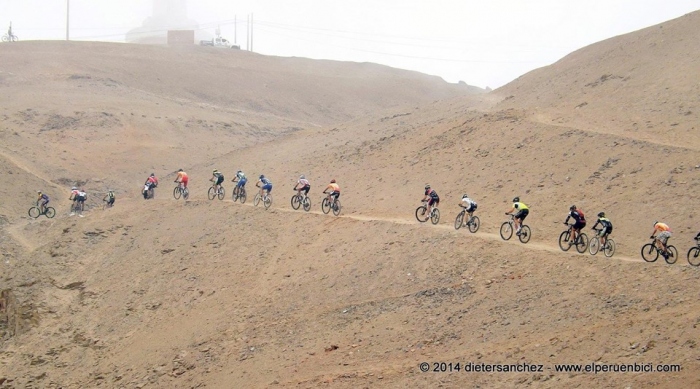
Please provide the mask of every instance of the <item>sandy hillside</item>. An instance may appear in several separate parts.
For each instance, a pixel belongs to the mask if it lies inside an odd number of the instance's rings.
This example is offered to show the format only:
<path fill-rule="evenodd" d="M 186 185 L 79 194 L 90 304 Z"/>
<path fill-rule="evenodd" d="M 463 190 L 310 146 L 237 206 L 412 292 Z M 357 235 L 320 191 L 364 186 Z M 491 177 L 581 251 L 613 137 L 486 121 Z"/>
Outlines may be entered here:
<path fill-rule="evenodd" d="M 0 303 L 0 388 L 183 388 L 562 387 L 700 387 L 699 268 L 688 265 L 684 256 L 700 226 L 692 206 L 699 200 L 698 74 L 687 54 L 700 43 L 698 12 L 667 23 L 591 45 L 486 95 L 471 87 L 447 84 L 436 78 L 374 65 L 263 57 L 245 52 L 100 44 L 26 43 L 1 46 L 0 85 L 4 95 L 17 96 L 0 111 L 0 175 L 8 185 L 0 187 L 0 240 L 3 258 Z M 598 210 L 605 210 L 615 224 L 616 255 L 610 258 L 560 251 L 557 241 L 569 204 L 584 208 L 591 224 Z M 246 204 L 205 198 L 212 167 L 223 171 L 229 179 L 238 168 L 252 177 L 265 173 L 274 183 L 272 208 L 254 207 L 252 183 Z M 638 256 L 656 218 L 670 223 L 681 258 L 673 265 L 643 262 Z M 555 372 L 555 363 L 679 364 L 680 372 L 586 374 Z M 532 240 L 526 244 L 501 240 L 498 230 L 515 194 L 531 206 Z M 420 372 L 421 362 L 542 364 L 542 371 L 526 373 Z M 427 181 L 440 193 L 442 217 L 438 225 L 418 224 L 413 215 Z M 478 200 L 482 226 L 476 234 L 452 226 L 463 192 Z M 54 218 L 27 219 L 26 211 L 37 186 L 53 193 L 60 213 Z M 68 187 L 78 181 L 94 193 L 84 218 L 66 216 Z M 293 211 L 288 202 L 295 179 L 303 173 L 312 181 L 312 211 Z M 321 190 L 332 177 L 343 187 L 340 217 L 320 213 Z M 191 174 L 191 197 L 187 202 L 171 198 L 173 173 L 181 166 Z M 150 170 L 163 178 L 154 201 L 139 200 L 138 187 Z M 117 207 L 102 211 L 97 194 L 111 186 L 118 191 Z"/>

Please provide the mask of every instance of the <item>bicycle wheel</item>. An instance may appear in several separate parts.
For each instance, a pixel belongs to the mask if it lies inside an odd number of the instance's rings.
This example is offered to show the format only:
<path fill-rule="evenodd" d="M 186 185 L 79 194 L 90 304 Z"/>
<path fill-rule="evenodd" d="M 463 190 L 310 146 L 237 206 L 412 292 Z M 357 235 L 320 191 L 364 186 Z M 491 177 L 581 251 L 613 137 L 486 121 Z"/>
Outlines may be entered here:
<path fill-rule="evenodd" d="M 218 195 L 219 200 L 223 200 L 225 197 L 225 188 L 222 186 L 221 186 L 219 191 L 217 195 Z"/>
<path fill-rule="evenodd" d="M 500 235 L 503 240 L 508 240 L 512 237 L 513 233 L 513 227 L 510 222 L 505 222 L 501 225 L 500 230 Z"/>
<path fill-rule="evenodd" d="M 28 212 L 28 215 L 33 218 L 38 218 L 40 215 L 40 211 L 38 207 L 31 207 Z"/>
<path fill-rule="evenodd" d="M 306 212 L 310 211 L 311 207 L 311 204 L 310 199 L 307 195 L 302 201 L 303 208 Z"/>
<path fill-rule="evenodd" d="M 260 202 L 261 198 L 259 193 L 257 193 L 254 198 L 253 202 L 254 206 L 257 206 Z"/>
<path fill-rule="evenodd" d="M 587 235 L 584 233 L 580 232 L 579 235 L 576 240 L 576 250 L 580 253 L 584 253 L 586 250 L 588 246 L 589 241 Z"/>
<path fill-rule="evenodd" d="M 240 188 L 240 192 L 238 197 L 241 204 L 245 203 L 245 202 L 247 198 L 247 194 L 245 188 Z"/>
<path fill-rule="evenodd" d="M 264 197 L 263 202 L 264 208 L 267 209 L 271 206 L 272 202 L 272 199 L 270 195 L 268 195 Z"/>
<path fill-rule="evenodd" d="M 600 242 L 598 237 L 597 236 L 590 240 L 589 245 L 589 253 L 592 255 L 596 255 L 599 250 L 600 250 Z"/>
<path fill-rule="evenodd" d="M 653 243 L 648 243 L 644 245 L 643 244 L 641 251 L 642 258 L 647 262 L 655 262 L 658 258 L 659 253 L 656 249 L 656 248 Z"/>
<path fill-rule="evenodd" d="M 173 196 L 176 200 L 180 198 L 182 194 L 180 189 L 179 187 L 175 187 L 173 190 Z"/>
<path fill-rule="evenodd" d="M 209 200 L 213 200 L 216 195 L 216 191 L 214 187 L 210 187 L 208 191 L 208 198 Z"/>
<path fill-rule="evenodd" d="M 18 41 L 18 37 L 14 35 L 11 37 L 11 41 L 13 42 L 17 42 Z"/>
<path fill-rule="evenodd" d="M 678 257 L 678 252 L 674 245 L 668 245 L 667 247 L 667 251 L 668 257 L 664 260 L 669 264 L 673 264 L 677 261 Z"/>
<path fill-rule="evenodd" d="M 236 186 L 232 191 L 232 201 L 235 202 L 237 201 L 238 197 L 238 193 L 240 188 Z"/>
<path fill-rule="evenodd" d="M 572 247 L 569 243 L 570 234 L 569 230 L 565 230 L 560 234 L 558 242 L 559 246 L 562 251 L 567 251 Z"/>
<path fill-rule="evenodd" d="M 693 247 L 688 251 L 687 256 L 688 263 L 694 266 L 700 266 L 700 248 L 696 246 L 697 247 Z"/>
<path fill-rule="evenodd" d="M 338 217 L 341 211 L 341 205 L 340 201 L 336 199 L 333 208 L 333 214 Z"/>
<path fill-rule="evenodd" d="M 528 225 L 522 225 L 520 232 L 519 238 L 520 242 L 524 243 L 528 243 L 531 237 L 531 231 Z"/>
<path fill-rule="evenodd" d="M 458 231 L 461 227 L 462 226 L 465 214 L 465 212 L 463 211 L 459 213 L 458 214 L 455 220 L 454 228 Z"/>
<path fill-rule="evenodd" d="M 470 232 L 472 233 L 476 233 L 478 230 L 480 226 L 480 220 L 477 216 L 473 216 L 470 222 L 468 222 L 468 227 Z"/>
<path fill-rule="evenodd" d="M 189 197 L 189 189 L 186 187 L 182 189 L 182 195 L 184 200 L 187 200 Z"/>
<path fill-rule="evenodd" d="M 615 243 L 613 239 L 608 238 L 605 245 L 603 249 L 604 255 L 607 257 L 611 257 L 614 255 L 615 249 Z"/>
<path fill-rule="evenodd" d="M 7 35 L 3 35 L 2 38 L 2 42 L 7 42 L 9 41 L 9 37 Z"/>
<path fill-rule="evenodd" d="M 430 215 L 431 222 L 435 225 L 438 224 L 440 217 L 440 213 L 438 208 L 433 208 Z"/>
<path fill-rule="evenodd" d="M 426 206 L 420 206 L 416 209 L 415 213 L 416 219 L 420 222 L 425 222 L 428 220 L 429 216 L 430 215 L 426 215 L 427 210 Z"/>
<path fill-rule="evenodd" d="M 46 210 L 47 211 L 43 214 L 48 218 L 53 218 L 55 215 L 55 209 L 52 207 L 47 207 Z"/>
<path fill-rule="evenodd" d="M 301 204 L 299 197 L 297 194 L 294 194 L 291 198 L 291 205 L 294 210 L 298 210 L 300 208 Z"/>

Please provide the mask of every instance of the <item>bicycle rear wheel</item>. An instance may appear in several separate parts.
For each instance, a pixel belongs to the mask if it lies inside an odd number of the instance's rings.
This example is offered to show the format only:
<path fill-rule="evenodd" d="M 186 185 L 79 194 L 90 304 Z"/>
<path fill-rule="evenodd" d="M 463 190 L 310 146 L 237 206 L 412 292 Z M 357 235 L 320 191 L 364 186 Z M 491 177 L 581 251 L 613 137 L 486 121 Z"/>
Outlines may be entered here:
<path fill-rule="evenodd" d="M 306 212 L 310 211 L 311 207 L 311 204 L 310 199 L 307 195 L 302 201 L 303 208 Z"/>
<path fill-rule="evenodd" d="M 415 216 L 418 221 L 422 223 L 427 221 L 430 215 L 426 215 L 427 210 L 426 206 L 420 206 L 416 209 L 415 214 Z M 323 212 L 326 213 L 328 212 Z"/>
<path fill-rule="evenodd" d="M 480 220 L 478 216 L 473 216 L 471 220 L 471 221 L 468 222 L 469 231 L 472 233 L 476 233 L 478 230 L 480 226 Z"/>
<path fill-rule="evenodd" d="M 689 249 L 687 256 L 688 263 L 694 266 L 700 266 L 700 248 L 696 246 Z"/>
<path fill-rule="evenodd" d="M 2 38 L 2 42 L 8 42 L 10 40 L 8 36 L 7 35 L 3 35 Z"/>
<path fill-rule="evenodd" d="M 294 194 L 291 198 L 291 205 L 294 210 L 298 210 L 300 208 L 301 204 L 299 197 L 297 194 Z"/>
<path fill-rule="evenodd" d="M 333 206 L 333 214 L 338 217 L 341 211 L 341 205 L 340 201 L 336 199 Z"/>
<path fill-rule="evenodd" d="M 173 190 L 173 196 L 176 200 L 180 198 L 182 194 L 180 189 L 179 187 L 175 187 Z"/>
<path fill-rule="evenodd" d="M 264 197 L 263 202 L 264 208 L 267 209 L 271 206 L 272 202 L 272 199 L 270 195 L 268 195 Z"/>
<path fill-rule="evenodd" d="M 665 258 L 665 261 L 669 264 L 673 264 L 677 261 L 678 257 L 678 252 L 674 245 L 668 245 L 667 248 L 667 258 Z"/>
<path fill-rule="evenodd" d="M 510 222 L 505 222 L 501 225 L 500 230 L 500 235 L 503 240 L 508 240 L 512 237 L 513 233 L 513 227 Z"/>
<path fill-rule="evenodd" d="M 221 186 L 217 195 L 219 200 L 223 200 L 225 197 L 225 188 L 222 186 Z"/>
<path fill-rule="evenodd" d="M 531 231 L 528 225 L 522 225 L 520 232 L 519 238 L 520 242 L 524 243 L 528 243 L 531 237 Z"/>
<path fill-rule="evenodd" d="M 648 243 L 644 245 L 643 244 L 641 251 L 642 258 L 647 262 L 655 262 L 658 258 L 659 254 L 655 247 L 653 243 Z"/>
<path fill-rule="evenodd" d="M 608 238 L 605 245 L 603 249 L 604 255 L 607 257 L 611 257 L 614 255 L 615 249 L 615 243 L 613 239 Z"/>
<path fill-rule="evenodd" d="M 56 213 L 54 208 L 52 207 L 47 207 L 46 211 L 44 215 L 48 218 L 52 218 L 54 217 Z"/>
<path fill-rule="evenodd" d="M 31 207 L 28 212 L 29 217 L 36 218 L 38 218 L 40 215 L 40 211 L 38 207 Z"/>
<path fill-rule="evenodd" d="M 559 246 L 562 251 L 567 251 L 572 247 L 569 243 L 570 239 L 570 234 L 569 230 L 565 230 L 560 234 L 558 242 Z"/>
<path fill-rule="evenodd" d="M 245 202 L 247 198 L 247 194 L 245 188 L 241 187 L 240 190 L 238 198 L 242 205 Z"/>
<path fill-rule="evenodd" d="M 433 211 L 432 209 L 430 217 L 432 224 L 436 225 L 437 224 L 438 224 L 440 217 L 440 212 L 438 208 L 433 208 Z"/>
<path fill-rule="evenodd" d="M 461 211 L 463 212 L 458 213 L 458 214 L 455 220 L 454 228 L 457 230 L 459 230 L 460 229 L 462 225 L 464 220 L 465 212 Z"/>

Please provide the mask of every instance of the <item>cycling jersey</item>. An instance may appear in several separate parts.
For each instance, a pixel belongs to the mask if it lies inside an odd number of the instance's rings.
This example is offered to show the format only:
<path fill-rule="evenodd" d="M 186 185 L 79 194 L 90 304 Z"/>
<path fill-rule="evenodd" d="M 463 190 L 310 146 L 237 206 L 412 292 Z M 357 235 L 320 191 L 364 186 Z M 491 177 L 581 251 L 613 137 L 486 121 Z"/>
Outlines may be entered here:
<path fill-rule="evenodd" d="M 664 232 L 666 231 L 670 232 L 671 231 L 670 227 L 667 224 L 659 222 L 654 225 L 655 230 Z"/>
<path fill-rule="evenodd" d="M 263 185 L 272 185 L 271 181 L 266 177 L 263 177 L 263 178 L 259 180 Z"/>
<path fill-rule="evenodd" d="M 76 189 L 77 190 L 73 190 L 72 189 L 70 198 L 73 200 L 77 200 L 77 196 L 79 195 L 79 191 Z"/>
<path fill-rule="evenodd" d="M 440 198 L 439 197 L 436 191 L 432 189 L 428 189 L 425 191 L 425 195 L 428 196 L 429 196 L 434 199 Z"/>
<path fill-rule="evenodd" d="M 39 194 L 37 201 L 42 201 L 42 200 L 46 202 L 50 201 L 49 200 L 49 197 L 45 194 L 41 194 L 40 196 Z"/>
<path fill-rule="evenodd" d="M 178 172 L 178 174 L 176 180 L 184 183 L 188 181 L 188 177 L 187 173 L 183 171 L 184 172 Z"/>
<path fill-rule="evenodd" d="M 303 187 L 308 186 L 310 186 L 310 182 L 306 179 L 299 179 L 297 183 Z"/>
<path fill-rule="evenodd" d="M 521 202 L 517 202 L 513 204 L 513 207 L 518 210 L 529 210 L 529 207 L 525 204 Z"/>
<path fill-rule="evenodd" d="M 328 186 L 328 188 L 330 188 L 332 192 L 340 193 L 340 188 L 338 184 L 334 183 L 330 183 Z"/>
<path fill-rule="evenodd" d="M 573 218 L 576 222 L 577 223 L 585 223 L 585 217 L 582 211 L 577 209 L 577 210 L 570 211 L 569 216 L 569 217 Z M 567 216 L 567 220 L 568 222 L 568 218 Z"/>
<path fill-rule="evenodd" d="M 471 208 L 471 207 L 476 205 L 476 202 L 469 198 L 463 198 L 462 201 L 463 202 L 465 207 L 467 208 Z"/>
<path fill-rule="evenodd" d="M 237 176 L 239 180 L 245 179 L 246 178 L 244 173 L 243 172 L 239 172 L 236 174 L 236 178 Z"/>

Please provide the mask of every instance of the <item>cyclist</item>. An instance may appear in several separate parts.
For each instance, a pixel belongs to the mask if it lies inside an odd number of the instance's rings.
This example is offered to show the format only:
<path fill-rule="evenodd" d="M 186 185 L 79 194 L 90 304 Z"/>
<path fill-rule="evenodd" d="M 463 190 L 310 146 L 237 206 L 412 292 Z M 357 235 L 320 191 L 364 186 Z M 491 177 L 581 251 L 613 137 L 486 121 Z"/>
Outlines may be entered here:
<path fill-rule="evenodd" d="M 237 182 L 236 187 L 239 188 L 244 188 L 246 183 L 247 183 L 247 179 L 244 173 L 240 170 L 238 170 L 235 177 L 231 181 L 235 183 Z M 238 189 L 240 193 L 240 191 L 242 189 Z"/>
<path fill-rule="evenodd" d="M 46 211 L 46 206 L 49 202 L 50 200 L 48 196 L 40 191 L 38 191 L 37 205 L 39 208 L 41 214 L 44 214 Z"/>
<path fill-rule="evenodd" d="M 504 214 L 508 215 L 511 214 L 515 211 L 517 211 L 514 216 L 514 221 L 516 228 L 516 235 L 520 236 L 520 232 L 522 223 L 529 213 L 529 207 L 525 204 L 520 201 L 519 197 L 515 197 L 513 200 L 513 207 L 509 211 Z"/>
<path fill-rule="evenodd" d="M 263 175 L 259 175 L 259 180 L 256 184 L 256 187 L 260 187 L 260 196 L 264 196 L 264 191 L 265 191 L 269 194 L 271 193 L 272 187 L 272 182 L 267 178 Z"/>
<path fill-rule="evenodd" d="M 154 173 L 151 173 L 149 177 L 147 179 L 144 185 L 144 192 L 143 190 L 144 199 L 148 199 L 148 190 L 154 188 L 156 188 L 158 184 L 158 180 Z"/>
<path fill-rule="evenodd" d="M 113 206 L 115 201 L 115 195 L 113 191 L 113 190 L 110 189 L 103 199 L 103 202 L 106 201 L 108 206 Z"/>
<path fill-rule="evenodd" d="M 179 169 L 178 172 L 176 179 L 174 182 L 179 183 L 180 183 L 179 188 L 183 189 L 187 188 L 188 182 L 188 177 L 187 173 L 182 170 L 184 169 Z"/>
<path fill-rule="evenodd" d="M 302 191 L 306 192 L 305 193 L 305 197 L 307 197 L 310 189 L 310 183 L 305 177 L 305 175 L 301 175 L 298 180 L 294 188 L 297 192 L 299 197 L 300 196 Z"/>
<path fill-rule="evenodd" d="M 655 221 L 654 224 L 654 230 L 650 238 L 655 238 L 655 245 L 658 247 L 659 244 L 661 244 L 662 254 L 664 258 L 668 259 L 667 244 L 668 240 L 671 236 L 671 231 L 670 227 L 666 224 L 661 222 Z"/>
<path fill-rule="evenodd" d="M 568 222 L 570 218 L 573 218 L 575 222 L 569 229 L 570 231 L 570 239 L 569 243 L 573 245 L 580 232 L 580 230 L 586 226 L 586 222 L 584 212 L 576 207 L 576 205 L 572 205 L 565 221 L 564 224 L 568 226 Z"/>
<path fill-rule="evenodd" d="M 469 198 L 467 194 L 463 194 L 461 202 L 460 201 L 459 206 L 465 209 L 469 216 L 469 218 L 464 220 L 464 224 L 465 226 L 470 222 L 471 222 L 473 216 L 473 212 L 477 209 L 477 203 L 473 200 Z"/>
<path fill-rule="evenodd" d="M 432 189 L 430 185 L 426 184 L 425 188 L 424 197 L 421 201 L 427 201 L 427 214 L 430 215 L 433 204 L 436 208 L 439 205 L 440 199 L 436 191 Z"/>
<path fill-rule="evenodd" d="M 601 247 L 605 247 L 605 243 L 607 242 L 607 238 L 613 230 L 613 226 L 610 220 L 606 217 L 605 212 L 601 212 L 597 215 L 598 217 L 596 222 L 592 228 L 594 231 L 598 224 L 601 224 L 602 228 L 597 234 Z"/>
<path fill-rule="evenodd" d="M 223 183 L 224 179 L 224 175 L 216 169 L 214 169 L 212 174 L 213 174 L 212 178 L 208 181 L 215 182 L 215 189 L 217 194 L 220 193 L 221 184 Z"/>
<path fill-rule="evenodd" d="M 84 208 L 84 202 L 85 202 L 87 198 L 87 194 L 84 190 L 83 188 L 80 188 L 78 192 L 77 201 L 80 209 L 79 214 L 80 217 L 83 217 L 82 212 Z"/>
<path fill-rule="evenodd" d="M 75 187 L 75 186 L 71 188 L 71 193 L 68 199 L 73 201 L 73 206 L 72 204 L 70 216 L 72 216 L 75 214 L 74 211 L 77 207 L 79 191 L 77 187 Z"/>
<path fill-rule="evenodd" d="M 333 208 L 335 207 L 335 203 L 338 198 L 339 198 L 340 194 L 340 188 L 335 179 L 331 179 L 330 183 L 328 185 L 324 190 L 322 193 L 327 194 L 327 198 L 329 205 Z"/>

